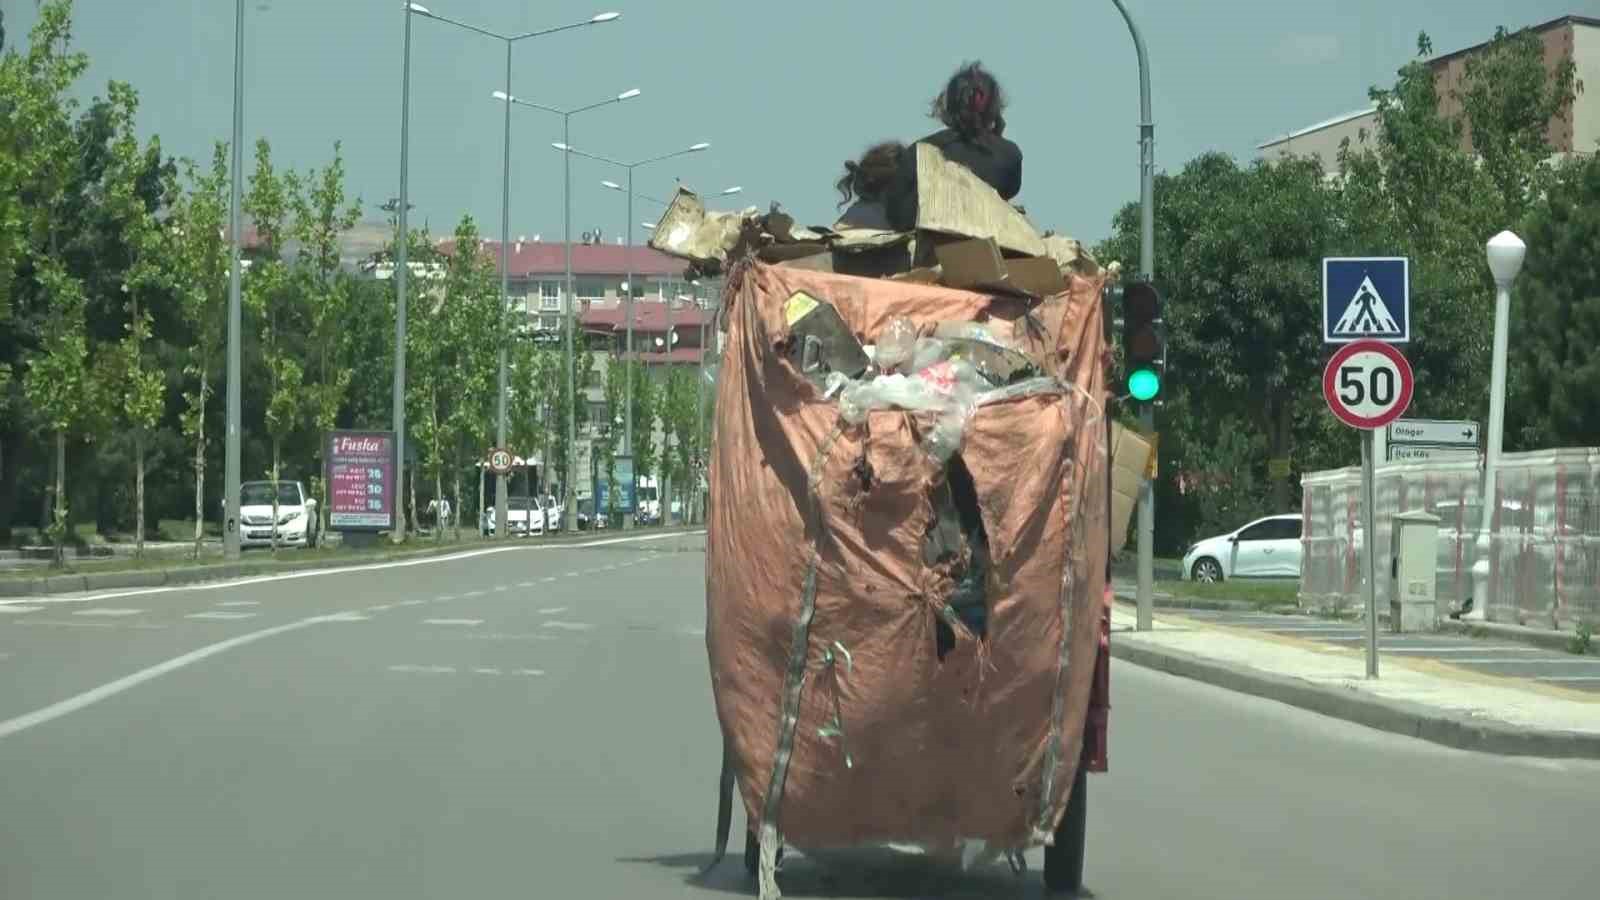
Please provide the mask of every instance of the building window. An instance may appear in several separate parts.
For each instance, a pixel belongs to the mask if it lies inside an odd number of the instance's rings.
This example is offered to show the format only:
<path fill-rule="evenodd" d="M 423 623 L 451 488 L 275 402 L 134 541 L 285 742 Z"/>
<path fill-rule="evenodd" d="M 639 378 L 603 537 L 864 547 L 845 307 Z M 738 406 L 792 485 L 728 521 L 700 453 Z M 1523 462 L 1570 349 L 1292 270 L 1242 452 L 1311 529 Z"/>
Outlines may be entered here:
<path fill-rule="evenodd" d="M 540 330 L 553 331 L 558 330 L 560 326 L 560 315 L 541 315 L 538 321 Z"/>
<path fill-rule="evenodd" d="M 606 292 L 606 284 L 603 280 L 595 279 L 575 279 L 575 296 L 580 300 L 597 300 L 604 299 Z"/>
<path fill-rule="evenodd" d="M 560 282 L 552 281 L 545 281 L 540 283 L 539 288 L 540 303 L 539 310 L 547 312 L 559 312 L 562 308 L 562 286 Z"/>

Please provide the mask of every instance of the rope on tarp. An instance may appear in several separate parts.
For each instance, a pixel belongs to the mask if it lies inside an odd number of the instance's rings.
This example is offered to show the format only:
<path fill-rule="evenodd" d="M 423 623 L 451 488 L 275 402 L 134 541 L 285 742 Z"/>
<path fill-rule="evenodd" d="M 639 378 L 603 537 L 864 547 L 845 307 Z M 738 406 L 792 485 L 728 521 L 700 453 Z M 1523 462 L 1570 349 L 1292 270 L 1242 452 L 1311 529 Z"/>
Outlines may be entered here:
<path fill-rule="evenodd" d="M 832 673 L 834 680 L 833 702 L 834 714 L 831 721 L 817 730 L 818 737 L 827 740 L 838 738 L 846 768 L 853 769 L 853 759 L 848 748 L 848 741 L 843 722 L 838 680 L 837 661 L 840 655 L 844 658 L 847 673 L 853 674 L 853 660 L 848 650 L 842 643 L 836 641 L 824 652 L 823 663 Z"/>
<path fill-rule="evenodd" d="M 801 696 L 807 665 L 810 628 L 815 613 L 818 569 L 822 547 L 827 534 L 821 491 L 821 472 L 835 444 L 843 433 L 847 423 L 840 419 L 819 449 L 808 472 L 808 492 L 811 497 L 816 524 L 815 538 L 802 588 L 801 610 L 792 627 L 789 663 L 779 721 L 779 739 L 771 778 L 764 802 L 759 833 L 758 900 L 780 900 L 782 895 L 776 883 L 777 854 L 780 845 L 779 820 L 788 767 L 793 753 Z"/>

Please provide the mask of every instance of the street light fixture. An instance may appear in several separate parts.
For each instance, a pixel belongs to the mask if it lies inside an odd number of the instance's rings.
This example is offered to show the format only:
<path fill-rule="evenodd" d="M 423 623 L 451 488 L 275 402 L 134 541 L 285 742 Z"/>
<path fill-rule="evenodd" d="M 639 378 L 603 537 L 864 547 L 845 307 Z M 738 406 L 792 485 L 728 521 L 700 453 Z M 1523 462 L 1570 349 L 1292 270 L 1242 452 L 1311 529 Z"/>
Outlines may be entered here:
<path fill-rule="evenodd" d="M 1476 556 L 1472 567 L 1473 601 L 1471 610 L 1462 615 L 1462 619 L 1483 621 L 1487 615 L 1493 516 L 1495 506 L 1497 470 L 1502 449 L 1509 322 L 1510 288 L 1522 268 L 1527 245 L 1511 231 L 1503 231 L 1486 242 L 1486 259 L 1496 286 L 1489 424 L 1481 501 L 1482 512 L 1475 546 Z"/>
<path fill-rule="evenodd" d="M 422 4 L 407 2 L 406 7 L 405 67 L 403 94 L 401 157 L 400 238 L 397 244 L 396 286 L 397 308 L 396 364 L 394 394 L 394 416 L 396 433 L 403 459 L 404 425 L 404 357 L 406 284 L 407 280 L 406 249 L 408 234 L 406 223 L 408 163 L 410 37 L 412 16 L 416 15 L 501 41 L 505 46 L 506 90 L 496 94 L 509 97 L 513 46 L 523 40 L 611 21 L 621 17 L 618 12 L 603 12 L 581 21 L 515 34 L 500 33 L 435 13 Z M 505 113 L 504 132 L 502 227 L 500 254 L 502 298 L 499 319 L 498 385 L 496 444 L 502 447 L 507 443 L 507 385 L 506 315 L 509 304 L 509 188 L 510 166 L 510 106 Z M 509 535 L 507 479 L 496 477 L 496 536 Z M 402 524 L 397 532 L 402 540 L 404 532 Z"/>
<path fill-rule="evenodd" d="M 627 247 L 625 254 L 627 269 L 625 306 L 626 334 L 624 355 L 626 376 L 624 404 L 626 408 L 624 442 L 626 456 L 632 456 L 634 447 L 633 424 L 633 369 L 637 364 L 634 342 L 634 290 L 632 267 L 632 230 L 626 229 L 627 235 Z M 552 145 L 566 156 L 570 184 L 570 156 L 575 155 L 621 168 L 628 172 L 627 188 L 613 182 L 601 182 L 615 190 L 624 190 L 629 195 L 627 220 L 633 220 L 633 178 L 635 170 L 643 166 L 707 150 L 712 146 L 709 142 L 699 142 L 680 150 L 632 162 L 626 162 L 579 150 L 571 146 L 569 141 Z M 623 528 L 627 530 L 633 527 L 633 514 L 624 515 Z M 628 94 L 637 94 L 636 89 Z"/>
<path fill-rule="evenodd" d="M 571 230 L 570 158 L 573 152 L 570 145 L 570 121 L 574 115 L 638 97 L 643 92 L 637 88 L 626 90 L 609 99 L 569 109 L 548 106 L 523 99 L 511 94 L 508 87 L 505 92 L 496 92 L 496 98 L 505 102 L 508 111 L 513 104 L 559 115 L 563 120 L 563 141 L 551 145 L 564 153 L 564 226 L 563 235 L 565 266 L 564 310 L 566 322 L 564 348 L 567 389 L 574 413 L 568 417 L 568 451 L 564 494 L 567 509 L 576 509 L 576 503 L 576 398 L 574 337 L 576 322 L 574 313 Z M 576 516 L 570 516 L 565 527 L 571 534 L 577 531 Z"/>

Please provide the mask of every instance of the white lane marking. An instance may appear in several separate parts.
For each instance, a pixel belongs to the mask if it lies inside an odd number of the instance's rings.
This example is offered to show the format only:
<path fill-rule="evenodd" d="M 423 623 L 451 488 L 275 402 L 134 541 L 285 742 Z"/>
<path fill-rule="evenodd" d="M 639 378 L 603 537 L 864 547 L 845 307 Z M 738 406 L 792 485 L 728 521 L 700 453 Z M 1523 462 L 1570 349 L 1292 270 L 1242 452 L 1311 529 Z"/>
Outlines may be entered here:
<path fill-rule="evenodd" d="M 420 605 L 427 601 L 420 599 L 409 599 L 407 600 L 399 601 L 394 605 L 408 607 Z"/>
<path fill-rule="evenodd" d="M 535 586 L 536 582 L 529 580 L 517 584 L 517 587 L 527 589 Z"/>
<path fill-rule="evenodd" d="M 446 602 L 458 599 L 456 595 L 441 595 L 434 598 L 435 601 L 440 602 Z"/>
<path fill-rule="evenodd" d="M 473 598 L 482 596 L 487 592 L 480 590 L 473 590 L 460 595 L 464 598 Z"/>
<path fill-rule="evenodd" d="M 1400 646 L 1402 647 L 1387 647 L 1381 648 L 1384 652 L 1393 653 L 1478 653 L 1489 652 L 1500 653 L 1504 652 L 1515 653 L 1537 653 L 1542 652 L 1540 648 L 1532 647 L 1478 647 L 1474 646 L 1426 647 Z"/>
<path fill-rule="evenodd" d="M 551 615 L 565 612 L 569 607 L 561 607 L 543 608 L 539 610 L 539 614 Z"/>
<path fill-rule="evenodd" d="M 545 674 L 543 670 L 535 669 L 520 669 L 517 673 L 531 676 L 541 676 Z"/>
<path fill-rule="evenodd" d="M 447 633 L 441 636 L 441 639 L 476 640 L 506 641 L 511 640 L 555 641 L 560 639 L 551 635 L 539 633 L 504 633 L 500 632 L 490 633 L 458 632 L 460 633 Z"/>
<path fill-rule="evenodd" d="M 457 671 L 455 667 L 438 665 L 430 666 L 408 664 L 388 665 L 388 670 L 394 672 L 436 674 L 453 674 Z"/>
<path fill-rule="evenodd" d="M 1542 676 L 1533 679 L 1537 681 L 1550 682 L 1600 682 L 1600 676 Z"/>
<path fill-rule="evenodd" d="M 555 576 L 551 576 L 540 579 L 542 583 L 552 583 L 558 580 Z"/>
<path fill-rule="evenodd" d="M 1535 665 L 1600 665 L 1600 658 L 1592 659 L 1526 658 L 1474 657 L 1472 658 L 1453 658 L 1450 662 L 1469 664 Z"/>
<path fill-rule="evenodd" d="M 483 619 L 449 619 L 437 618 L 423 620 L 423 624 L 429 625 L 474 627 L 483 623 Z"/>
<path fill-rule="evenodd" d="M 584 573 L 577 571 L 570 571 L 565 573 L 565 577 L 577 577 Z"/>
<path fill-rule="evenodd" d="M 497 585 L 491 590 L 495 593 L 499 593 L 506 592 L 510 586 L 506 585 Z"/>
<path fill-rule="evenodd" d="M 0 739 L 75 712 L 159 677 L 197 663 L 207 658 L 262 639 L 327 622 L 344 621 L 346 613 L 312 617 L 244 634 L 202 647 L 31 712 L 0 722 Z"/>
<path fill-rule="evenodd" d="M 43 596 L 0 600 L 0 606 L 40 603 L 80 603 L 151 594 L 230 589 L 248 585 L 304 578 L 333 576 L 397 568 L 439 564 L 495 554 L 518 552 L 545 552 L 610 546 L 622 543 L 639 543 L 705 534 L 704 530 L 565 544 L 534 544 L 480 549 L 410 560 L 400 560 L 259 576 L 189 585 L 112 591 L 71 597 Z"/>
<path fill-rule="evenodd" d="M 12 606 L 0 606 L 0 614 L 23 614 L 40 611 L 46 607 L 35 605 L 14 605 Z"/>
<path fill-rule="evenodd" d="M 158 630 L 167 628 L 168 625 L 142 622 L 134 622 L 126 624 L 119 624 L 111 622 L 57 620 L 40 619 L 18 619 L 10 624 L 17 626 L 42 627 L 97 628 L 106 629 L 141 630 Z"/>
<path fill-rule="evenodd" d="M 478 674 L 493 675 L 500 675 L 502 671 L 498 668 L 486 667 L 478 667 L 473 669 L 474 673 Z"/>
<path fill-rule="evenodd" d="M 379 612 L 386 611 L 392 608 L 392 604 L 380 604 L 366 607 L 366 610 L 370 612 Z"/>
<path fill-rule="evenodd" d="M 544 622 L 542 627 L 546 628 L 573 631 L 584 631 L 591 630 L 595 627 L 591 624 L 583 623 L 555 621 Z"/>
<path fill-rule="evenodd" d="M 122 608 L 91 608 L 73 611 L 72 615 L 91 617 L 121 617 L 137 615 L 145 611 L 140 609 Z"/>
<path fill-rule="evenodd" d="M 240 620 L 255 617 L 259 613 L 236 611 L 211 611 L 191 614 L 183 617 L 187 619 L 222 621 Z"/>
<path fill-rule="evenodd" d="M 260 605 L 260 601 L 250 600 L 233 600 L 229 601 L 222 601 L 215 604 L 219 607 L 229 608 L 240 607 L 254 607 Z"/>

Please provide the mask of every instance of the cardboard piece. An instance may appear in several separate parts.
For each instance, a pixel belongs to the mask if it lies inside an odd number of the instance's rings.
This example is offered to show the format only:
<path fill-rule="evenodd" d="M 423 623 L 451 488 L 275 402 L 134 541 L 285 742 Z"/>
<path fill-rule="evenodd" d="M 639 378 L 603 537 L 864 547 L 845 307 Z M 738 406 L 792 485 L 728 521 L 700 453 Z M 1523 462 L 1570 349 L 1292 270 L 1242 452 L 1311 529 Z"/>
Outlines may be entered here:
<path fill-rule="evenodd" d="M 916 225 L 918 230 L 939 232 L 971 238 L 992 238 L 1003 251 L 1030 257 L 1047 256 L 1047 247 L 1035 227 L 1014 207 L 1002 199 L 996 191 L 965 166 L 948 161 L 939 149 L 920 142 L 916 147 L 918 209 Z"/>
<path fill-rule="evenodd" d="M 942 283 L 951 287 L 994 293 L 1009 293 L 1034 298 L 1056 295 L 1066 290 L 1066 280 L 1055 260 L 1048 258 L 1005 259 L 997 242 L 992 237 L 939 244 L 934 251 L 943 274 Z"/>
<path fill-rule="evenodd" d="M 1129 530 L 1141 487 L 1153 455 L 1153 444 L 1143 435 L 1118 423 L 1113 423 L 1111 452 L 1112 464 L 1112 492 L 1110 534 L 1110 548 L 1113 555 L 1119 554 L 1126 545 Z"/>
<path fill-rule="evenodd" d="M 700 263 L 722 262 L 740 242 L 744 223 L 751 212 L 731 213 L 713 213 L 707 211 L 696 194 L 680 187 L 653 232 L 648 244 L 652 248 L 670 255 Z"/>

